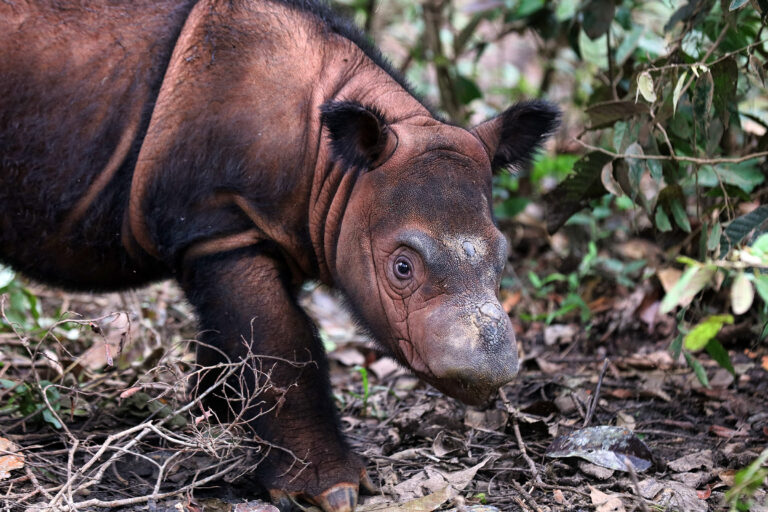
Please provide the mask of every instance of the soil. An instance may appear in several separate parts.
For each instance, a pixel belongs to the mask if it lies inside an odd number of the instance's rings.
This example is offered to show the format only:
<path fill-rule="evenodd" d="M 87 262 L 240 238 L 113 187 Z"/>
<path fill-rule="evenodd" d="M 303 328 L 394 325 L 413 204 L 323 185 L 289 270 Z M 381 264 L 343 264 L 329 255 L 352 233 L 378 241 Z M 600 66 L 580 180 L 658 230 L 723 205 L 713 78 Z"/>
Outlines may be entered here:
<path fill-rule="evenodd" d="M 549 323 L 522 317 L 520 302 L 550 300 L 504 289 L 503 298 L 519 329 L 521 371 L 486 408 L 469 408 L 418 381 L 377 352 L 373 344 L 360 335 L 331 293 L 322 288 L 307 289 L 304 306 L 318 321 L 330 354 L 333 386 L 344 432 L 355 450 L 368 460 L 368 471 L 380 492 L 362 498 L 362 511 L 441 510 L 512 511 L 663 510 L 700 511 L 728 510 L 724 493 L 733 486 L 737 471 L 752 463 L 768 445 L 768 346 L 736 337 L 723 340 L 733 363 L 734 375 L 703 354 L 697 356 L 708 376 L 710 388 L 704 387 L 682 358 L 674 359 L 668 348 L 675 334 L 673 317 L 647 314 L 660 294 L 646 283 L 632 290 L 615 286 L 611 293 L 595 291 L 587 324 L 572 314 L 555 318 Z M 193 313 L 173 285 L 164 283 L 139 292 L 105 295 L 75 295 L 30 285 L 30 290 L 41 300 L 44 317 L 58 318 L 59 311 L 78 311 L 78 324 L 63 324 L 51 331 L 0 333 L 1 380 L 53 387 L 59 395 L 48 395 L 63 425 L 58 427 L 33 406 L 26 414 L 0 409 L 0 433 L 23 453 L 22 466 L 0 477 L 0 510 L 43 510 L 31 507 L 57 501 L 59 510 L 79 502 L 78 510 L 105 510 L 85 504 L 100 502 L 115 510 L 199 511 L 224 510 L 271 510 L 258 500 L 267 498 L 246 472 L 259 461 L 259 451 L 241 430 L 209 427 L 199 406 L 169 417 L 186 403 L 186 379 L 193 359 L 188 341 L 197 335 Z M 612 470 L 576 457 L 550 458 L 548 451 L 558 437 L 600 426 L 622 426 L 632 449 L 609 448 L 604 452 L 633 455 L 635 463 L 651 462 L 648 470 Z M 3 385 L 0 408 L 21 403 L 21 393 Z M 764 484 L 752 494 L 751 510 L 768 510 Z M 168 418 L 157 431 L 136 427 L 151 417 L 156 424 Z M 594 431 L 599 441 L 616 429 Z"/>

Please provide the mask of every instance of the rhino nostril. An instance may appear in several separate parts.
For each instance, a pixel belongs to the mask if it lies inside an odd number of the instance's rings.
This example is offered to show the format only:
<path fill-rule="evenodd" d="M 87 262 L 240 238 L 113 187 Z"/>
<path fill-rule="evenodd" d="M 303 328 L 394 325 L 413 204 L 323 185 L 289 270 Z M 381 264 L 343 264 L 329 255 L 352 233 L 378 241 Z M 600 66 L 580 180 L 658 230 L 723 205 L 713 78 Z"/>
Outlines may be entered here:
<path fill-rule="evenodd" d="M 497 321 L 502 318 L 502 311 L 500 307 L 496 304 L 491 303 L 487 302 L 480 308 L 480 312 L 484 315 L 493 319 Z"/>

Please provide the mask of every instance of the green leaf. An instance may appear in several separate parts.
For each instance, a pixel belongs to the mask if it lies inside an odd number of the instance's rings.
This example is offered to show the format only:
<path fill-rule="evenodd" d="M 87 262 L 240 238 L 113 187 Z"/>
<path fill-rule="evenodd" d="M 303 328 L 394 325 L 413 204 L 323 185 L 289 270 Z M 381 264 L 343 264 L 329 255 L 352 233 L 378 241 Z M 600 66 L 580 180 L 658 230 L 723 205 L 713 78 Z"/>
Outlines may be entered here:
<path fill-rule="evenodd" d="M 615 6 L 613 0 L 590 0 L 583 6 L 583 17 L 582 26 L 584 31 L 591 40 L 595 40 L 608 32 L 615 13 Z"/>
<path fill-rule="evenodd" d="M 649 169 L 652 179 L 658 183 L 661 183 L 663 176 L 663 169 L 661 161 L 654 159 L 649 159 L 645 161 Z"/>
<path fill-rule="evenodd" d="M 689 233 L 691 232 L 691 226 L 689 222 L 687 214 L 680 201 L 678 198 L 673 198 L 670 202 L 670 208 L 674 219 L 678 226 L 686 232 Z"/>
<path fill-rule="evenodd" d="M 712 339 L 706 346 L 706 351 L 719 365 L 730 373 L 735 376 L 735 371 L 734 369 L 728 353 L 722 345 L 717 339 Z"/>
<path fill-rule="evenodd" d="M 598 103 L 589 106 L 585 111 L 589 120 L 589 129 L 605 128 L 612 125 L 618 121 L 627 120 L 639 114 L 644 114 L 649 112 L 649 105 L 642 103 L 637 103 L 630 101 L 619 100 L 621 101 L 610 101 Z M 621 149 L 616 148 L 618 152 Z"/>
<path fill-rule="evenodd" d="M 713 105 L 717 114 L 723 123 L 724 128 L 728 128 L 730 121 L 730 112 L 732 107 L 734 111 L 738 108 L 735 106 L 739 74 L 739 70 L 736 58 L 732 57 L 723 60 L 712 66 L 711 72 L 714 84 Z"/>
<path fill-rule="evenodd" d="M 734 314 L 738 315 L 746 313 L 750 308 L 753 302 L 755 291 L 750 280 L 744 272 L 740 272 L 734 281 L 731 288 L 731 304 Z"/>
<path fill-rule="evenodd" d="M 14 381 L 6 379 L 0 379 L 0 386 L 1 386 L 6 389 L 13 389 L 17 385 Z"/>
<path fill-rule="evenodd" d="M 601 181 L 601 173 L 604 166 L 613 160 L 612 156 L 599 151 L 593 151 L 584 156 L 574 164 L 573 172 L 554 189 L 545 195 L 543 200 L 547 208 L 546 219 L 548 232 L 554 232 L 572 215 L 587 205 L 590 200 L 601 196 L 606 193 Z"/>
<path fill-rule="evenodd" d="M 768 253 L 768 233 L 760 235 L 750 247 L 753 251 L 755 250 L 764 253 Z"/>
<path fill-rule="evenodd" d="M 683 73 L 679 78 L 673 92 L 673 115 L 676 111 L 677 105 L 679 101 L 685 81 L 687 77 L 687 72 L 683 72 Z"/>
<path fill-rule="evenodd" d="M 679 305 L 686 305 L 710 282 L 716 271 L 715 265 L 701 265 L 687 268 L 677 283 L 671 288 L 662 301 L 660 308 L 661 314 L 666 314 Z"/>
<path fill-rule="evenodd" d="M 464 105 L 466 105 L 476 99 L 482 98 L 482 94 L 479 88 L 475 82 L 464 76 L 459 74 L 457 75 L 455 83 L 458 101 Z"/>
<path fill-rule="evenodd" d="M 679 334 L 673 341 L 670 345 L 669 350 L 671 353 L 674 360 L 678 359 L 682 350 L 683 344 L 683 334 Z"/>
<path fill-rule="evenodd" d="M 710 166 L 704 166 L 699 170 L 698 177 L 698 182 L 700 186 L 706 187 L 719 188 L 721 181 L 726 184 L 735 186 L 749 194 L 758 185 L 765 181 L 765 177 L 759 167 L 752 162 L 745 162 L 738 164 L 719 164 L 714 167 Z"/>
<path fill-rule="evenodd" d="M 58 420 L 51 412 L 50 410 L 46 408 L 42 411 L 42 415 L 45 421 L 53 426 L 58 429 L 62 429 L 62 424 Z"/>
<path fill-rule="evenodd" d="M 693 97 L 694 117 L 697 130 L 697 136 L 700 141 L 705 141 L 701 144 L 704 148 L 708 139 L 711 120 L 713 115 L 712 111 L 712 107 L 714 88 L 713 78 L 711 72 L 704 72 L 696 81 Z"/>
<path fill-rule="evenodd" d="M 530 202 L 530 198 L 520 197 L 512 197 L 495 206 L 494 211 L 497 218 L 511 218 L 522 212 Z"/>
<path fill-rule="evenodd" d="M 708 237 L 707 242 L 707 251 L 715 251 L 719 246 L 721 238 L 722 232 L 722 227 L 719 221 L 716 221 L 713 225 Z"/>
<path fill-rule="evenodd" d="M 710 387 L 706 371 L 701 363 L 694 357 L 688 352 L 684 352 L 685 358 L 689 366 L 693 369 L 696 376 L 700 382 L 703 386 L 709 389 Z"/>
<path fill-rule="evenodd" d="M 684 338 L 684 345 L 687 350 L 694 352 L 703 349 L 717 334 L 725 323 L 732 324 L 734 320 L 731 315 L 713 315 L 705 318 L 694 327 Z"/>
<path fill-rule="evenodd" d="M 730 249 L 740 244 L 749 236 L 752 231 L 768 221 L 768 205 L 762 205 L 749 213 L 735 219 L 726 227 L 721 240 L 721 249 L 720 258 L 724 258 Z"/>
<path fill-rule="evenodd" d="M 733 11 L 738 9 L 745 5 L 749 0 L 732 0 L 729 7 L 729 11 Z"/>
<path fill-rule="evenodd" d="M 768 305 L 768 274 L 757 274 L 754 282 L 757 293 L 759 294 L 765 304 Z"/>
<path fill-rule="evenodd" d="M 656 210 L 656 213 L 654 219 L 656 227 L 662 232 L 667 232 L 673 230 L 668 216 L 664 210 L 660 205 Z"/>
<path fill-rule="evenodd" d="M 650 103 L 654 103 L 657 98 L 654 88 L 653 79 L 648 71 L 644 71 L 638 76 L 637 81 L 637 92 L 642 95 L 644 99 Z M 635 101 L 637 101 L 637 93 L 636 95 Z"/>
<path fill-rule="evenodd" d="M 6 287 L 14 280 L 15 276 L 15 272 L 11 269 L 7 267 L 0 266 L 0 290 Z"/>

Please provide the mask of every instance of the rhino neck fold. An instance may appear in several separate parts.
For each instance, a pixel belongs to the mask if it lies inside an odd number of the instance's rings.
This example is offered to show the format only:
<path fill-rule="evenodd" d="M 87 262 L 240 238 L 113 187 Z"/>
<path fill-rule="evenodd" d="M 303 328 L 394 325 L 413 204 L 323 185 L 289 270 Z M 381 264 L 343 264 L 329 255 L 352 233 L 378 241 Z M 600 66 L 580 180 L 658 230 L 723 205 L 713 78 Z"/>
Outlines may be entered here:
<path fill-rule="evenodd" d="M 343 217 L 360 171 L 355 169 L 346 169 L 341 165 L 329 160 L 323 165 L 319 165 L 312 184 L 309 218 L 309 231 L 318 267 L 318 277 L 323 284 L 332 285 L 334 280 L 337 246 Z"/>

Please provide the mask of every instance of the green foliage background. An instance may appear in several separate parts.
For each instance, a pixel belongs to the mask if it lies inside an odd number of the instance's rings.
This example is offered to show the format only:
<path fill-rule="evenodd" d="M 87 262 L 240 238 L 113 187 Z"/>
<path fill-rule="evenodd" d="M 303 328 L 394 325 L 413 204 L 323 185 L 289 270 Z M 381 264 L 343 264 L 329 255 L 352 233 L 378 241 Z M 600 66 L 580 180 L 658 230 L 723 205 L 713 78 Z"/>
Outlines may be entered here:
<path fill-rule="evenodd" d="M 762 235 L 768 228 L 768 131 L 768 98 L 765 82 L 768 33 L 765 29 L 768 0 L 619 1 L 615 0 L 487 0 L 469 1 L 429 0 L 418 4 L 397 0 L 355 0 L 337 2 L 352 14 L 422 93 L 455 121 L 473 124 L 523 98 L 542 97 L 558 103 L 566 112 L 564 129 L 529 174 L 496 178 L 496 213 L 502 223 L 537 205 L 550 233 L 564 226 L 580 225 L 590 240 L 580 251 L 566 248 L 580 260 L 576 270 L 544 274 L 528 262 L 521 262 L 523 280 L 504 283 L 509 287 L 522 286 L 534 300 L 557 291 L 566 298 L 543 311 L 518 311 L 522 319 L 553 321 L 575 317 L 587 326 L 591 318 L 582 287 L 595 275 L 629 288 L 652 279 L 659 268 L 676 268 L 682 272 L 662 302 L 662 313 L 677 313 L 678 335 L 671 349 L 682 352 L 704 380 L 706 376 L 692 353 L 705 349 L 728 369 L 727 355 L 716 338 L 723 325 L 746 324 L 755 342 L 768 335 L 768 257 Z M 662 250 L 662 261 L 653 269 L 645 268 L 646 262 L 617 259 L 606 249 L 630 235 L 650 240 Z"/>

